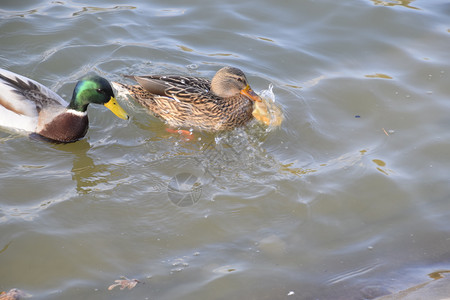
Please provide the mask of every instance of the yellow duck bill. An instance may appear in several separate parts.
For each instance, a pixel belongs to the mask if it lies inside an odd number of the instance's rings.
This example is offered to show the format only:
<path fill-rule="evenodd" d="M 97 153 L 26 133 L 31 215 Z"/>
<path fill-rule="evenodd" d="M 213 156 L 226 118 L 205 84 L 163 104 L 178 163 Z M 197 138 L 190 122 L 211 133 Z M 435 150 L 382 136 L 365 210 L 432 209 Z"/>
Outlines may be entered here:
<path fill-rule="evenodd" d="M 129 117 L 125 110 L 119 105 L 114 97 L 111 97 L 111 98 L 108 102 L 104 104 L 104 106 L 111 110 L 116 116 L 122 119 L 127 120 Z"/>

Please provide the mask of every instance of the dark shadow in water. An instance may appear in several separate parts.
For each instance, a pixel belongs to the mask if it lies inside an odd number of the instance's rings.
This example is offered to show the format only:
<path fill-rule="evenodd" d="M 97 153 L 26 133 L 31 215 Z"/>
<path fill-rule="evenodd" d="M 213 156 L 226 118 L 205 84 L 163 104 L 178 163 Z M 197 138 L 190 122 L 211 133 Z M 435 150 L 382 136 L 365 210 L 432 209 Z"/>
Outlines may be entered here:
<path fill-rule="evenodd" d="M 72 175 L 72 179 L 76 182 L 76 189 L 79 194 L 87 194 L 94 186 L 98 184 L 98 180 L 97 180 L 99 172 L 106 171 L 106 165 L 95 165 L 93 159 L 87 154 L 91 148 L 91 146 L 85 138 L 76 142 L 68 144 L 55 144 L 55 148 L 62 151 L 73 154 L 74 157 L 73 162 L 73 166 L 71 171 Z"/>
<path fill-rule="evenodd" d="M 93 179 L 98 171 L 98 167 L 94 163 L 93 159 L 88 155 L 88 151 L 90 150 L 91 146 L 86 140 L 82 140 L 77 142 L 74 148 L 72 148 L 74 156 L 72 171 L 72 179 L 76 182 L 77 186 L 77 192 L 80 194 L 86 194 L 90 189 L 92 187 L 96 185 L 96 183 Z"/>

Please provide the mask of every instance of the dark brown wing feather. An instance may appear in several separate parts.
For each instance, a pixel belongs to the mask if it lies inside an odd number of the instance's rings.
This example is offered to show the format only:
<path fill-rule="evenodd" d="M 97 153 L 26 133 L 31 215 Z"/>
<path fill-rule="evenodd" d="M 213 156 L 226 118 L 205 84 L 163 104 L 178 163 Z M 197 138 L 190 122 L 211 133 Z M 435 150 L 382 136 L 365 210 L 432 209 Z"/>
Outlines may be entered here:
<path fill-rule="evenodd" d="M 170 97 L 182 102 L 198 102 L 198 100 L 202 98 L 212 99 L 217 99 L 219 98 L 210 93 L 210 80 L 203 78 L 175 75 L 150 75 L 148 76 L 132 76 L 143 88 L 152 94 L 155 95 Z"/>

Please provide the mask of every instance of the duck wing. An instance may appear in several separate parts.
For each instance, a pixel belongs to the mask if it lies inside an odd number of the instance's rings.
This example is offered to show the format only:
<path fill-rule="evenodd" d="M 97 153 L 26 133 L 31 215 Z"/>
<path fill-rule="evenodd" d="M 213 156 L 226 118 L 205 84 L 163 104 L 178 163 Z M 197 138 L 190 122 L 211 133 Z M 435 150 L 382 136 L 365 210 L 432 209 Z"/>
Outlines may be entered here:
<path fill-rule="evenodd" d="M 36 117 L 39 112 L 44 108 L 48 106 L 66 106 L 67 104 L 62 98 L 50 89 L 35 81 L 25 77 L 3 69 L 0 69 L 0 106 L 16 114 L 31 117 Z"/>
<path fill-rule="evenodd" d="M 206 98 L 211 98 L 210 89 L 211 82 L 208 79 L 195 77 L 175 75 L 151 75 L 147 76 L 129 76 L 134 79 L 147 91 L 152 94 L 171 98 L 179 102 L 185 102 L 194 103 Z"/>

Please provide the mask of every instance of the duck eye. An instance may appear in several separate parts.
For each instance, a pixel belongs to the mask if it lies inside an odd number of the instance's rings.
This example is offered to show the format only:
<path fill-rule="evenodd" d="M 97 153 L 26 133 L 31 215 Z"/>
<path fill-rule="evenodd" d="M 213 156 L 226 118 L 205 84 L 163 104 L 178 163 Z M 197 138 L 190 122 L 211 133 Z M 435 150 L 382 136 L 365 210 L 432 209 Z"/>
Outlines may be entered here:
<path fill-rule="evenodd" d="M 103 94 L 105 93 L 104 90 L 103 90 L 99 88 L 98 87 L 97 92 Z"/>

